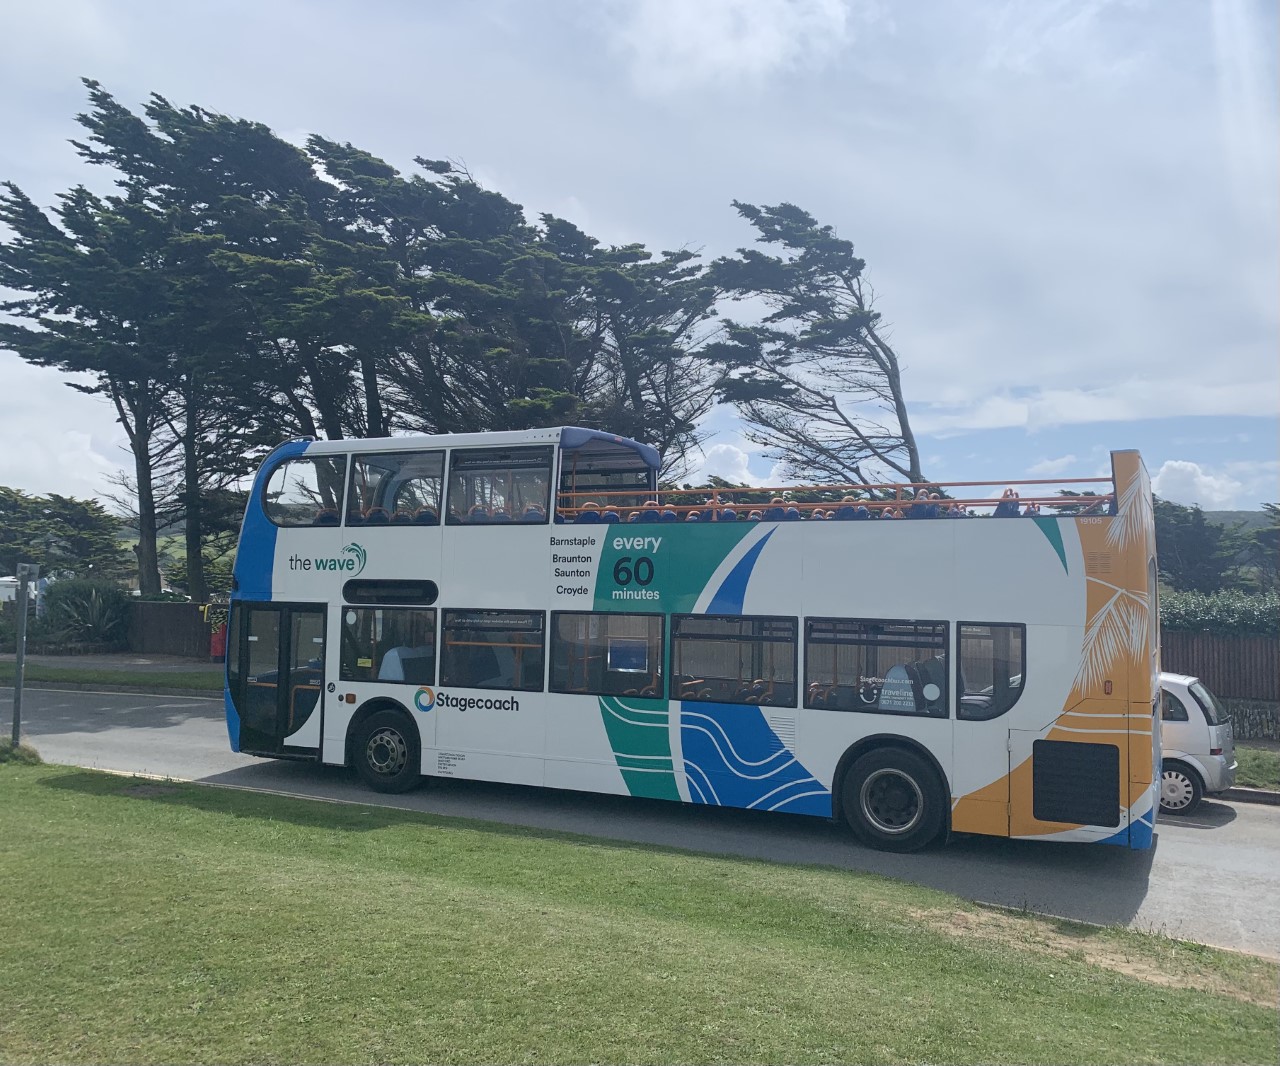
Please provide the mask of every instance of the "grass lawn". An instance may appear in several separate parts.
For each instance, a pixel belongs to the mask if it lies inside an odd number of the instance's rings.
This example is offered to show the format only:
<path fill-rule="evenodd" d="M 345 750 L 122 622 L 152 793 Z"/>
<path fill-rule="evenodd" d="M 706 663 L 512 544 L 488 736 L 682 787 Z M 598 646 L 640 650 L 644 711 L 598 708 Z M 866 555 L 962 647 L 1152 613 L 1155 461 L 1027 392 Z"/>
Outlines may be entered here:
<path fill-rule="evenodd" d="M 1245 742 L 1236 746 L 1236 753 L 1238 764 L 1236 784 L 1241 786 L 1276 790 L 1280 790 L 1280 751 L 1248 746 Z"/>
<path fill-rule="evenodd" d="M 27 681 L 58 682 L 94 685 L 98 684 L 153 688 L 179 689 L 202 693 L 221 693 L 223 685 L 222 673 L 210 671 L 131 671 L 124 669 L 63 667 L 27 662 L 24 669 L 24 676 Z M 12 685 L 15 675 L 15 664 L 10 661 L 0 662 L 0 685 Z"/>
<path fill-rule="evenodd" d="M 67 767 L 0 765 L 0 894 L 6 913 L 0 955 L 0 1062 L 35 1062 L 956 1062 L 1276 1062 L 1275 963 L 1167 939 L 997 911 L 872 875 L 716 857 L 415 814 L 117 777 Z"/>

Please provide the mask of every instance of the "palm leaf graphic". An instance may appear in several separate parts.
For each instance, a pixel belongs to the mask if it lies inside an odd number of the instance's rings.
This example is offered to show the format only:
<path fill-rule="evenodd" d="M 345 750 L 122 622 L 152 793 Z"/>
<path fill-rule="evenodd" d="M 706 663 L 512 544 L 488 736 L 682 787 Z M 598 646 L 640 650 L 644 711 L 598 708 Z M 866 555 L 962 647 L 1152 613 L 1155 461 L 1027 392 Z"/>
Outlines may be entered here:
<path fill-rule="evenodd" d="M 1096 582 L 1111 588 L 1114 593 L 1107 603 L 1090 621 L 1086 629 L 1080 666 L 1075 681 L 1075 687 L 1084 692 L 1096 687 L 1109 676 L 1116 661 L 1127 651 L 1136 658 L 1140 658 L 1146 651 L 1149 608 L 1146 595 L 1108 585 L 1104 582 Z"/>
<path fill-rule="evenodd" d="M 1119 492 L 1117 519 L 1111 523 L 1107 531 L 1107 541 L 1111 548 L 1123 548 L 1142 543 L 1153 522 L 1152 503 L 1149 480 L 1140 468 Z"/>

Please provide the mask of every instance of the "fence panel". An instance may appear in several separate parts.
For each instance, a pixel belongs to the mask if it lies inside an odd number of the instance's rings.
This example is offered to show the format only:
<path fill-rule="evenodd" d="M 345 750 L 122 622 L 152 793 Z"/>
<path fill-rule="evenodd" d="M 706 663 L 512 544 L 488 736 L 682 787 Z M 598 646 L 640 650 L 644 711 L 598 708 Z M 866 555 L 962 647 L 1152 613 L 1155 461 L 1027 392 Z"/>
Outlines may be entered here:
<path fill-rule="evenodd" d="M 1162 633 L 1161 648 L 1162 667 L 1167 671 L 1197 676 L 1216 694 L 1225 698 L 1276 701 L 1280 700 L 1280 638 L 1264 636 L 1223 636 L 1206 633 L 1167 630 Z"/>
<path fill-rule="evenodd" d="M 139 654 L 167 654 L 208 660 L 210 653 L 211 628 L 202 618 L 201 605 L 192 603 L 139 601 L 133 604 L 133 614 L 129 628 L 129 650 Z"/>

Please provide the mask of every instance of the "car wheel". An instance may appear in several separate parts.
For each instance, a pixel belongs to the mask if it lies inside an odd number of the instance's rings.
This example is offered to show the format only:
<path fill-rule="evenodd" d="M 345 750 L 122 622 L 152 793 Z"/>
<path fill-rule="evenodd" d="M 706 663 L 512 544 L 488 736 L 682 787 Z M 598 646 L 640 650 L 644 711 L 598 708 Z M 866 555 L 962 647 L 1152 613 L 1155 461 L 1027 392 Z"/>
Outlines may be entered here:
<path fill-rule="evenodd" d="M 1168 761 L 1163 764 L 1160 797 L 1160 806 L 1163 813 L 1175 815 L 1186 815 L 1192 813 L 1199 805 L 1203 796 L 1203 787 L 1197 773 L 1188 766 L 1180 762 Z"/>
<path fill-rule="evenodd" d="M 406 715 L 394 710 L 381 710 L 370 716 L 365 722 L 356 739 L 353 755 L 356 770 L 363 782 L 376 791 L 386 793 L 398 793 L 408 791 L 420 783 L 420 744 L 417 729 Z"/>
<path fill-rule="evenodd" d="M 906 852 L 918 850 L 937 837 L 945 824 L 945 803 L 943 789 L 935 771 L 922 756 L 896 748 L 880 748 L 859 757 L 845 775 L 842 793 L 842 810 L 851 830 L 865 843 L 880 850 Z"/>

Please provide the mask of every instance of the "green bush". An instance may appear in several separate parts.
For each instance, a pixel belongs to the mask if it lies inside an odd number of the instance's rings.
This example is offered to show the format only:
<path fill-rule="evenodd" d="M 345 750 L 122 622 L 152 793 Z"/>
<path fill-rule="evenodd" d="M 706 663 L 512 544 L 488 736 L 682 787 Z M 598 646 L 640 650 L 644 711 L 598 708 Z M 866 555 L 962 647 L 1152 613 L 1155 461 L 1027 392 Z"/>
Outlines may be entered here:
<path fill-rule="evenodd" d="M 129 594 L 122 588 L 110 581 L 90 579 L 70 579 L 52 583 L 45 594 L 45 614 L 41 628 L 47 637 L 67 642 L 119 646 L 126 642 L 131 606 Z"/>
<path fill-rule="evenodd" d="M 1251 594 L 1235 591 L 1224 591 L 1211 594 L 1192 592 L 1161 592 L 1160 617 L 1162 627 L 1169 630 L 1200 631 L 1222 634 L 1280 635 L 1280 595 L 1274 592 Z"/>

